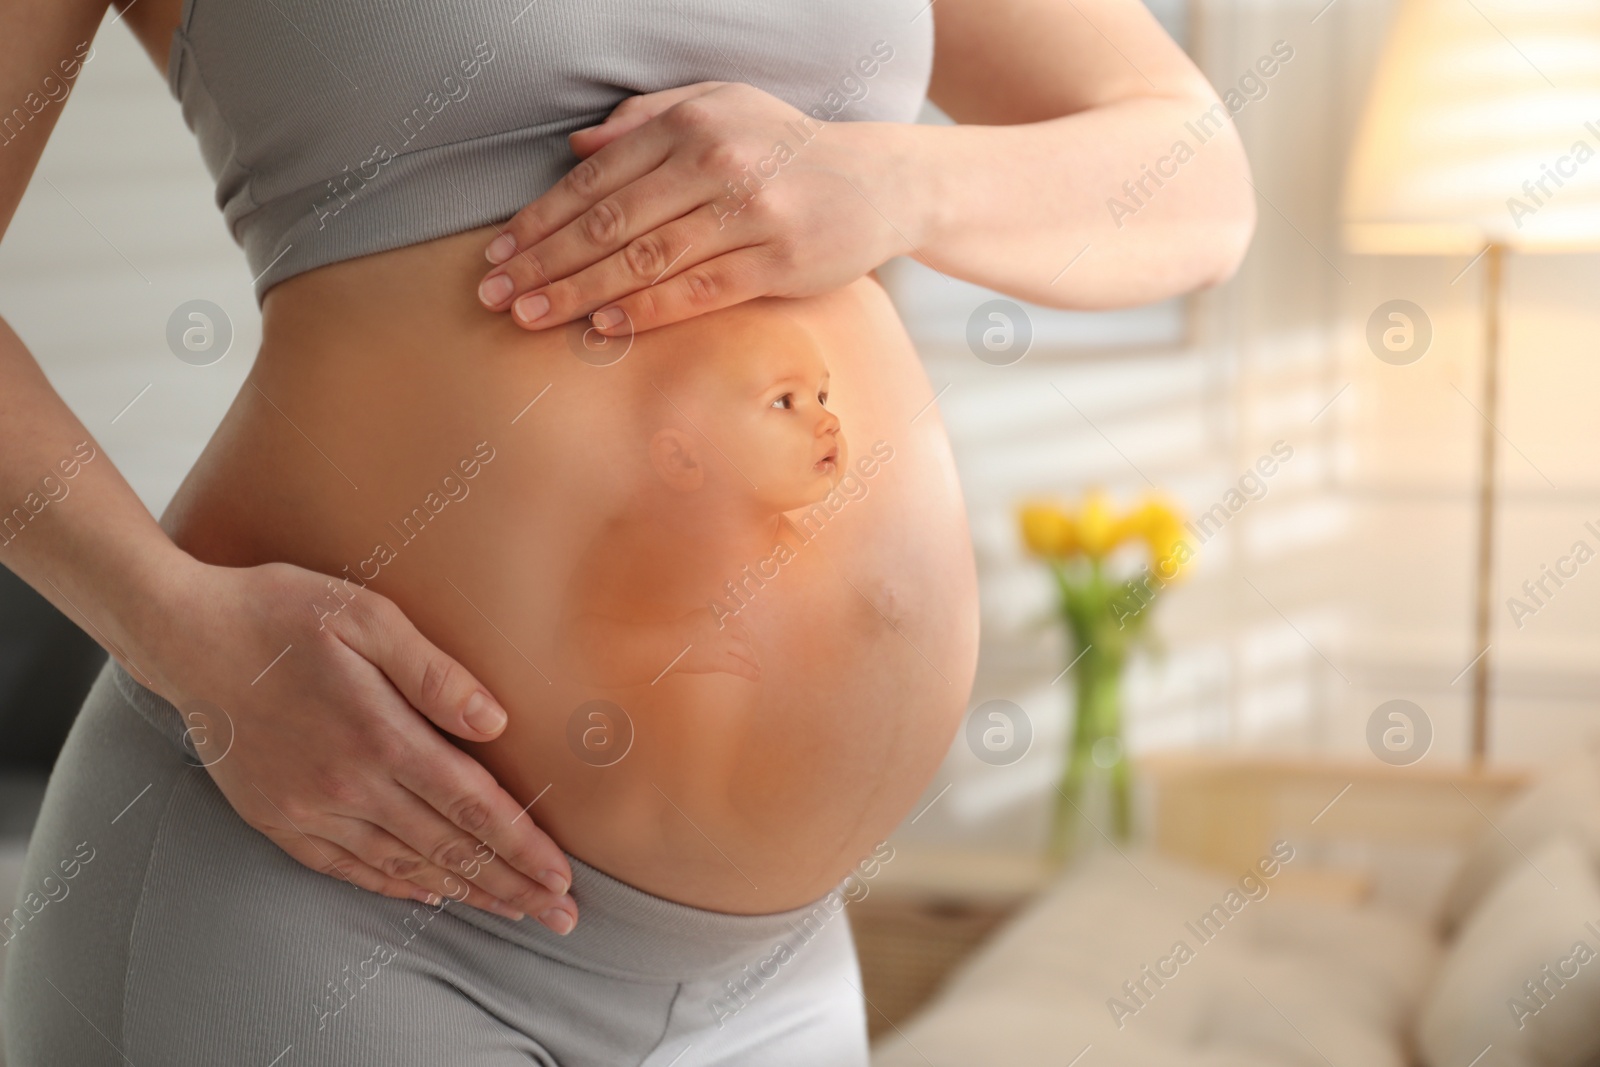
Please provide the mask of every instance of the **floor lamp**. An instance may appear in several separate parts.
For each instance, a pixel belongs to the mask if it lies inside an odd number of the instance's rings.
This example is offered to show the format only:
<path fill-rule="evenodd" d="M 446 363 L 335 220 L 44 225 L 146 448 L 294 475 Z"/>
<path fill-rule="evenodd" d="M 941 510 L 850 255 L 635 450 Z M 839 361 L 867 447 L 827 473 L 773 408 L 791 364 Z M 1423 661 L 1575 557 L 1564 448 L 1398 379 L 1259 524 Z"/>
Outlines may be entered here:
<path fill-rule="evenodd" d="M 1487 755 L 1497 477 L 1498 398 L 1502 363 L 1501 310 L 1504 261 L 1508 253 L 1600 251 L 1600 3 L 1556 0 L 1399 0 L 1358 126 L 1347 169 L 1342 208 L 1345 247 L 1353 253 L 1466 256 L 1482 274 L 1483 368 L 1475 581 L 1471 755 L 1479 762 Z"/>

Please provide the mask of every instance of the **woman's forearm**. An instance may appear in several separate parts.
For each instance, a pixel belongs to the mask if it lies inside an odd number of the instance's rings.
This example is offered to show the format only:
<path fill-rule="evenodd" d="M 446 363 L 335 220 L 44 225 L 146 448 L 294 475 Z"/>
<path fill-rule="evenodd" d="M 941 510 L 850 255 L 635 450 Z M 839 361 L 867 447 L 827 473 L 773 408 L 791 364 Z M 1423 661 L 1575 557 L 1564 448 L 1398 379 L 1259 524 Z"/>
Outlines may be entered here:
<path fill-rule="evenodd" d="M 57 395 L 14 331 L 0 318 L 0 563 L 20 576 L 140 676 L 143 672 L 139 635 L 161 597 L 160 593 L 193 559 L 173 544 L 82 424 Z"/>
<path fill-rule="evenodd" d="M 1249 243 L 1256 215 L 1247 159 L 1226 110 L 1212 98 L 1149 96 L 1132 98 L 1048 121 L 1015 125 L 875 126 L 888 195 L 881 209 L 915 246 L 913 257 L 950 275 L 1048 306 L 1089 309 L 1145 303 L 1225 280 L 1237 267 Z"/>

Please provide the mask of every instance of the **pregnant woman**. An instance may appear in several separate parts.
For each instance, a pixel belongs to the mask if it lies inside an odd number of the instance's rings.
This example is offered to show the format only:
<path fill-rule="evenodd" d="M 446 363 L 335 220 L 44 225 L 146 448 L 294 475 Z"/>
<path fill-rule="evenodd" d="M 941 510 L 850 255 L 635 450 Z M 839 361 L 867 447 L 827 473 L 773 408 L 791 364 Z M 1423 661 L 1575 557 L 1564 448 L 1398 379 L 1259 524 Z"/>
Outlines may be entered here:
<path fill-rule="evenodd" d="M 885 840 L 927 785 L 963 714 L 976 658 L 976 584 L 961 500 L 933 392 L 873 268 L 898 254 L 1029 301 L 1083 309 L 1144 302 L 1224 279 L 1237 267 L 1254 222 L 1246 165 L 1230 126 L 1163 180 L 1148 170 L 1217 99 L 1142 6 L 1129 0 L 826 0 L 795 6 L 708 0 L 348 3 L 139 0 L 120 15 L 168 77 L 256 279 L 264 336 L 246 384 L 158 526 L 42 376 L 20 339 L 0 322 L 0 557 L 112 653 L 58 763 L 30 849 L 20 902 L 0 923 L 9 950 L 5 1013 L 11 1065 L 865 1064 L 863 1001 L 843 905 L 893 856 Z M 60 107 L 33 107 L 41 79 L 71 80 L 105 12 L 104 0 L 13 0 L 0 9 L 0 105 L 28 108 L 0 152 L 0 225 L 11 219 Z M 926 92 L 961 126 L 911 125 Z M 70 476 L 71 497 L 33 505 Z"/>

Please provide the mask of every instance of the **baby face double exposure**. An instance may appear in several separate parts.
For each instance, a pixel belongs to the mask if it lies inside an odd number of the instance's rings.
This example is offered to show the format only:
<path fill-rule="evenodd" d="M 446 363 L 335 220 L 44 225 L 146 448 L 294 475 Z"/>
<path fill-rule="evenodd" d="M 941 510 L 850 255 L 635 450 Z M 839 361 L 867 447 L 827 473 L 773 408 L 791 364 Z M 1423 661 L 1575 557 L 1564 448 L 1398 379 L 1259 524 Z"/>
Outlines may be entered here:
<path fill-rule="evenodd" d="M 714 346 L 683 353 L 674 389 L 667 396 L 685 417 L 688 427 L 669 426 L 658 432 L 651 445 L 657 471 L 698 469 L 692 477 L 679 479 L 684 489 L 720 481 L 745 496 L 763 512 L 779 513 L 821 500 L 837 482 L 847 456 L 839 418 L 828 409 L 829 371 L 817 343 L 806 330 L 767 318 L 758 326 L 750 323 L 726 332 Z"/>

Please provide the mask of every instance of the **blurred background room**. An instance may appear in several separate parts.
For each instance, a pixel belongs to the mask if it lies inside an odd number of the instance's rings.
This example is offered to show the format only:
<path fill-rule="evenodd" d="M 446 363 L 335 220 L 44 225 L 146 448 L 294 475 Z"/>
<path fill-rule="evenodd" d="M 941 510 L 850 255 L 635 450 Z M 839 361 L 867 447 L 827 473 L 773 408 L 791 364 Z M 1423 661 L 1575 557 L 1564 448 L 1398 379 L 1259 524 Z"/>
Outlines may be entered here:
<path fill-rule="evenodd" d="M 1251 158 L 1258 219 L 1253 247 L 1238 274 L 1218 288 L 1143 309 L 1087 314 L 1023 306 L 904 259 L 880 270 L 925 361 L 960 469 L 981 581 L 983 642 L 970 714 L 940 773 L 851 904 L 880 1064 L 1174 1064 L 1495 1065 L 1600 1063 L 1600 656 L 1600 470 L 1600 365 L 1592 358 L 1600 301 L 1600 10 L 1592 0 L 1147 0 L 1212 81 Z M 212 206 L 213 187 L 178 108 L 125 27 L 104 26 L 0 253 L 0 310 L 153 512 L 160 513 L 243 381 L 260 332 L 248 268 Z M 22 583 L 0 570 L 0 898 L 9 902 L 39 791 L 102 654 Z M 199 299 L 222 312 L 207 359 L 176 359 L 167 337 L 175 311 Z M 1105 196 L 1133 227 L 1143 192 L 1136 180 Z M 1200 152 L 1218 114 L 1173 132 Z M 1093 269 L 1093 249 L 1061 249 L 1063 270 Z M 1121 581 L 1172 565 L 1135 600 Z M 1181 182 L 1182 155 L 1150 166 Z M 1078 713 L 1086 697 L 1106 702 L 1096 723 Z"/>

